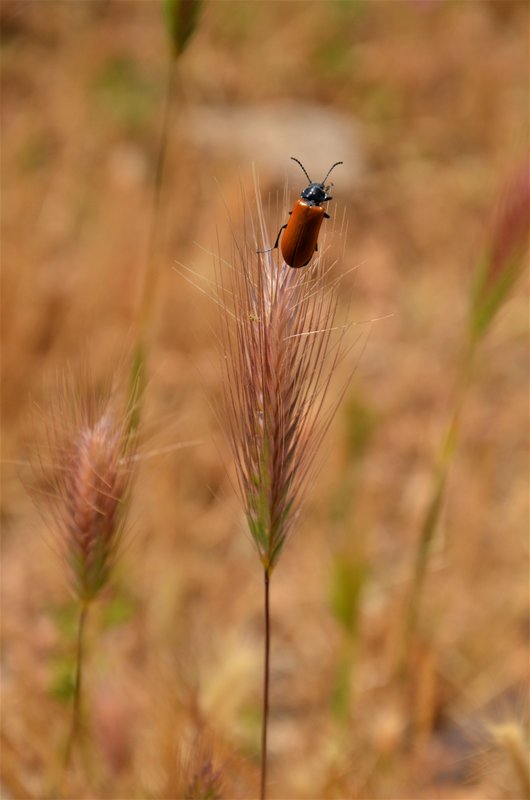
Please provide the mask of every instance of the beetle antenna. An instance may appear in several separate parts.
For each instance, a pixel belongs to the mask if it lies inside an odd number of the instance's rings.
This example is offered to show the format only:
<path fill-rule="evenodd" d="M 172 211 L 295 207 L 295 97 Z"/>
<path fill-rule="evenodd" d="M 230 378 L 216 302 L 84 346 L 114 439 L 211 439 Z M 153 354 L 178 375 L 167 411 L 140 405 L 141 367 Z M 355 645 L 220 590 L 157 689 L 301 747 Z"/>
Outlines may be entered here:
<path fill-rule="evenodd" d="M 294 157 L 290 157 L 291 159 L 292 160 L 299 164 L 299 165 L 308 179 L 309 183 L 312 183 L 311 179 L 308 174 L 302 163 L 296 158 Z M 341 163 L 343 162 L 338 162 Z"/>
<path fill-rule="evenodd" d="M 335 162 L 331 167 L 325 177 L 322 181 L 322 184 L 324 184 L 332 170 L 337 166 L 342 164 L 345 162 L 340 161 L 339 162 Z"/>

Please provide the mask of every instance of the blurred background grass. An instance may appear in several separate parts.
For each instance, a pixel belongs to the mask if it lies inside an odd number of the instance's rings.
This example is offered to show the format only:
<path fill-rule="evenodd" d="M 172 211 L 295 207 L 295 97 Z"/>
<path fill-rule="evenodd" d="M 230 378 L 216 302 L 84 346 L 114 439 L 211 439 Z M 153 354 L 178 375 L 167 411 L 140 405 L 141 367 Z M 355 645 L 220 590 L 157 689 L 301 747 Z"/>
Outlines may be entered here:
<path fill-rule="evenodd" d="M 406 685 L 394 679 L 392 669 L 395 641 L 420 523 L 429 495 L 433 462 L 447 418 L 463 343 L 471 275 L 487 236 L 490 213 L 504 180 L 523 157 L 528 137 L 528 6 L 521 2 L 414 1 L 240 2 L 206 2 L 198 28 L 178 66 L 154 259 L 158 276 L 148 364 L 149 381 L 144 419 L 146 452 L 199 437 L 203 444 L 141 461 L 133 502 L 133 534 L 115 580 L 92 623 L 87 685 L 98 764 L 73 784 L 72 797 L 174 797 L 179 745 L 207 729 L 225 779 L 225 797 L 249 798 L 255 790 L 258 761 L 261 636 L 261 574 L 227 475 L 228 452 L 210 402 L 219 395 L 214 304 L 174 269 L 177 262 L 211 279 L 215 253 L 230 258 L 232 234 L 242 228 L 241 190 L 252 196 L 252 164 L 273 207 L 288 181 L 292 202 L 306 182 L 289 155 L 299 157 L 315 181 L 339 158 L 330 212 L 348 231 L 325 240 L 344 277 L 344 313 L 355 321 L 374 320 L 367 345 L 352 354 L 356 375 L 327 440 L 323 471 L 307 502 L 306 514 L 278 569 L 273 598 L 270 797 L 473 798 L 521 796 L 520 785 L 487 725 L 507 721 L 527 730 L 528 636 L 528 553 L 527 285 L 520 283 L 483 345 L 462 421 L 463 434 L 451 478 Z M 22 487 L 31 405 L 46 409 L 53 403 L 50 375 L 89 356 L 97 378 L 108 373 L 133 346 L 148 246 L 169 48 L 159 3 L 100 0 L 79 3 L 6 0 L 2 6 L 2 184 L 3 684 L 4 782 L 6 797 L 49 797 L 67 727 L 71 692 L 72 618 L 60 563 L 46 543 L 43 527 Z M 271 238 L 276 236 L 278 215 L 271 215 Z"/>

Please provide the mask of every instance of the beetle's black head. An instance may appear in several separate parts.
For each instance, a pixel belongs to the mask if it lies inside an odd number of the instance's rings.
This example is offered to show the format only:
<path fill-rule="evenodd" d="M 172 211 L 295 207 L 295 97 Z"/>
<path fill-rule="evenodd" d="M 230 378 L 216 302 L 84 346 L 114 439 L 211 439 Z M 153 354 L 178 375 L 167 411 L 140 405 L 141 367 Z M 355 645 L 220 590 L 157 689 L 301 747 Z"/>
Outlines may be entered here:
<path fill-rule="evenodd" d="M 309 185 L 302 191 L 301 196 L 309 205 L 318 206 L 332 199 L 333 198 L 326 193 L 330 186 L 325 186 L 325 183 L 331 172 L 334 168 L 344 162 L 335 162 L 329 170 L 322 182 L 312 182 L 307 172 L 301 162 L 296 157 L 291 157 L 291 159 L 298 163 L 309 181 Z"/>
<path fill-rule="evenodd" d="M 327 195 L 327 189 L 330 187 L 325 187 L 323 183 L 311 182 L 301 193 L 301 198 L 305 200 L 309 205 L 316 206 L 328 201 L 333 198 Z"/>

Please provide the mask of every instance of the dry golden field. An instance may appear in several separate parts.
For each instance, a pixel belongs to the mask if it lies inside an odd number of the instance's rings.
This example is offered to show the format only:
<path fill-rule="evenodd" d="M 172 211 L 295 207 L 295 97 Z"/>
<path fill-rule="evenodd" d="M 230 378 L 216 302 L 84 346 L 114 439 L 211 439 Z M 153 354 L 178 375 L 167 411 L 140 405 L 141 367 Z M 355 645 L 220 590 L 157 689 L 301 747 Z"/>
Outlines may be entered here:
<path fill-rule="evenodd" d="M 285 214 L 283 192 L 292 204 L 307 181 L 289 156 L 299 157 L 315 181 L 338 159 L 322 250 L 340 281 L 339 319 L 348 321 L 351 349 L 333 377 L 332 393 L 354 374 L 320 451 L 320 468 L 273 578 L 268 798 L 355 798 L 359 800 L 479 800 L 528 797 L 529 570 L 528 565 L 528 278 L 519 279 L 480 344 L 460 417 L 460 433 L 427 570 L 417 627 L 398 670 L 405 605 L 439 449 L 450 418 L 468 331 L 468 310 L 473 274 L 492 235 L 492 210 L 528 148 L 528 3 L 515 0 L 328 0 L 321 2 L 207 0 L 184 54 L 173 64 L 160 6 L 156 0 L 4 0 L 2 7 L 2 592 L 2 798 L 254 798 L 258 797 L 263 633 L 262 571 L 234 488 L 233 460 L 215 409 L 221 397 L 215 262 L 230 266 L 235 242 L 243 241 L 257 173 L 273 241 Z M 46 470 L 46 422 L 64 403 L 55 377 L 67 368 L 78 378 L 77 394 L 117 373 L 127 378 L 145 296 L 145 275 L 152 302 L 147 339 L 148 378 L 124 551 L 88 619 L 84 681 L 85 738 L 67 770 L 62 765 L 71 716 L 77 609 L 50 532 L 26 489 L 40 479 L 30 467 L 38 448 Z M 153 201 L 169 63 L 175 76 L 158 208 Z"/>

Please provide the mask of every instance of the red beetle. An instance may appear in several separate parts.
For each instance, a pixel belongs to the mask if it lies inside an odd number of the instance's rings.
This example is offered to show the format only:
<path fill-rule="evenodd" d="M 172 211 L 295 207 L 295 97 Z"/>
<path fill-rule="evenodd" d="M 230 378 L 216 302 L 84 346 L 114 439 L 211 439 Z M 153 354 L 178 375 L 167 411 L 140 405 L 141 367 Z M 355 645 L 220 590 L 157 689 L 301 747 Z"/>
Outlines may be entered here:
<path fill-rule="evenodd" d="M 317 248 L 318 236 L 323 219 L 329 217 L 322 204 L 333 198 L 326 193 L 331 186 L 325 186 L 325 182 L 334 168 L 344 162 L 339 161 L 332 165 L 322 182 L 312 182 L 306 170 L 297 158 L 291 157 L 291 159 L 298 163 L 309 181 L 309 185 L 304 189 L 296 202 L 290 215 L 289 221 L 281 227 L 273 249 L 277 248 L 281 234 L 285 230 L 281 243 L 281 253 L 286 264 L 293 268 L 303 267 L 308 264 Z"/>

